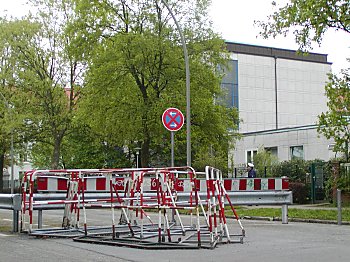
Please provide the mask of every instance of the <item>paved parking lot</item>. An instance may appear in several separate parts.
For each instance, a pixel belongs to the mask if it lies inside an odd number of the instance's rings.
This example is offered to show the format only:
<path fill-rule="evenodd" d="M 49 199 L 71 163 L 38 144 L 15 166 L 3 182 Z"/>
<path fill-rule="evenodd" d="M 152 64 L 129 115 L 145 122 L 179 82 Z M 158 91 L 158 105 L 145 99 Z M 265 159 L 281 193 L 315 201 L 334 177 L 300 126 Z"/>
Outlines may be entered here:
<path fill-rule="evenodd" d="M 0 210 L 0 261 L 31 261 L 44 262 L 65 261 L 141 261 L 151 262 L 160 261 L 248 261 L 295 261 L 341 261 L 350 261 L 350 226 L 327 225 L 323 224 L 291 223 L 284 225 L 279 222 L 242 220 L 246 230 L 246 236 L 243 244 L 232 244 L 220 246 L 214 250 L 145 250 L 80 243 L 67 239 L 50 238 L 40 239 L 21 234 L 9 234 L 7 226 L 11 225 L 11 211 Z M 91 223 L 99 221 L 108 224 L 110 219 L 106 214 L 100 212 L 90 217 Z M 61 211 L 51 211 L 44 215 L 44 222 L 54 223 L 55 218 L 60 218 Z M 232 228 L 237 228 L 237 224 L 233 224 Z"/>

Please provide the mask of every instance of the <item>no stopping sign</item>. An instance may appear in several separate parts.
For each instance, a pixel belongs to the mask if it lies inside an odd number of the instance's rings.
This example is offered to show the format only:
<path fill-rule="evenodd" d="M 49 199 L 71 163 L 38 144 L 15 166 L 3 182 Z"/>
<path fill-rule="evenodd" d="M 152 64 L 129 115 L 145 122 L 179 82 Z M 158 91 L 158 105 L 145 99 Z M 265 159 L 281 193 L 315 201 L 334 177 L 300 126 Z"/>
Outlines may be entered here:
<path fill-rule="evenodd" d="M 169 108 L 165 110 L 162 116 L 162 120 L 164 127 L 170 131 L 176 131 L 180 130 L 184 123 L 184 117 L 182 113 L 179 109 L 175 108 Z"/>

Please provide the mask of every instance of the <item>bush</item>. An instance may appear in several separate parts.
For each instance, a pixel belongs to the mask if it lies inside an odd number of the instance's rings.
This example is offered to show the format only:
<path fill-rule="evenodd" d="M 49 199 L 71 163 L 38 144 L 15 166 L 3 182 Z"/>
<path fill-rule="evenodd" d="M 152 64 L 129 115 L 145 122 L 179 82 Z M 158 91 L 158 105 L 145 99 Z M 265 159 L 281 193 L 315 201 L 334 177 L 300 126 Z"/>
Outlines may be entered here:
<path fill-rule="evenodd" d="M 308 202 L 309 194 L 310 191 L 309 186 L 306 185 L 306 184 L 299 182 L 290 182 L 289 184 L 289 188 L 293 193 L 293 202 L 299 204 L 304 204 Z"/>
<path fill-rule="evenodd" d="M 299 159 L 295 159 L 295 160 L 288 161 L 284 161 L 278 164 L 275 168 L 273 172 L 276 177 L 277 177 L 287 176 L 291 182 L 298 182 L 305 183 L 306 178 L 306 174 L 310 172 L 309 169 L 310 164 L 307 161 Z"/>

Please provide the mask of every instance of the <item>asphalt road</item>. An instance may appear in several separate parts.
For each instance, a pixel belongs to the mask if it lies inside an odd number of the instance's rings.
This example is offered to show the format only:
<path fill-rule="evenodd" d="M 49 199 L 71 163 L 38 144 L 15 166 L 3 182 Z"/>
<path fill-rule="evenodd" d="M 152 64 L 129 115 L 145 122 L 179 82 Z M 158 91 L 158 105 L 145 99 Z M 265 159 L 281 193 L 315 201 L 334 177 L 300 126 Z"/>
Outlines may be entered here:
<path fill-rule="evenodd" d="M 291 223 L 284 225 L 279 222 L 242 220 L 246 232 L 246 236 L 243 244 L 234 244 L 222 245 L 213 250 L 144 250 L 74 242 L 69 239 L 50 238 L 42 239 L 29 236 L 25 234 L 10 234 L 7 226 L 11 225 L 11 211 L 0 210 L 0 261 L 12 262 L 17 261 L 53 262 L 58 261 L 141 261 L 149 262 L 162 261 L 202 261 L 242 261 L 247 262 L 276 261 L 280 262 L 291 261 L 308 261 L 327 262 L 332 261 L 341 262 L 350 260 L 350 226 L 344 226 L 321 224 Z M 108 224 L 110 220 L 106 212 L 91 215 L 89 221 Z M 53 223 L 55 219 L 60 218 L 61 211 L 51 211 L 44 215 L 44 223 Z M 232 230 L 237 229 L 237 224 L 230 220 Z"/>

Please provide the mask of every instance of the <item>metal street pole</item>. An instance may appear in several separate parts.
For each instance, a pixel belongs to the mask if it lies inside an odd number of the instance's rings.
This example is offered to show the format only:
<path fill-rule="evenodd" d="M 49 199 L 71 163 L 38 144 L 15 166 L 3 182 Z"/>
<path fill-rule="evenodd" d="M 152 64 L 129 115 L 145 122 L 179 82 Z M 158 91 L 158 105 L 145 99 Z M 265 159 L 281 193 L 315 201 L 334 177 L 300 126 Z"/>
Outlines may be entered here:
<path fill-rule="evenodd" d="M 136 168 L 140 167 L 139 166 L 139 153 L 137 150 L 136 155 Z"/>
<path fill-rule="evenodd" d="M 10 152 L 11 156 L 11 194 L 14 194 L 14 148 L 13 144 L 14 140 L 13 135 L 13 128 L 11 128 L 11 148 Z"/>
<path fill-rule="evenodd" d="M 139 168 L 139 155 L 141 148 L 137 147 L 135 148 L 136 152 L 136 168 Z"/>
<path fill-rule="evenodd" d="M 183 48 L 185 64 L 186 74 L 186 119 L 187 151 L 187 166 L 191 166 L 191 125 L 190 104 L 190 75 L 189 62 L 187 49 L 185 41 L 181 28 L 172 11 L 168 5 L 166 0 L 161 0 L 161 1 L 165 6 L 172 17 L 174 21 L 179 32 Z"/>

